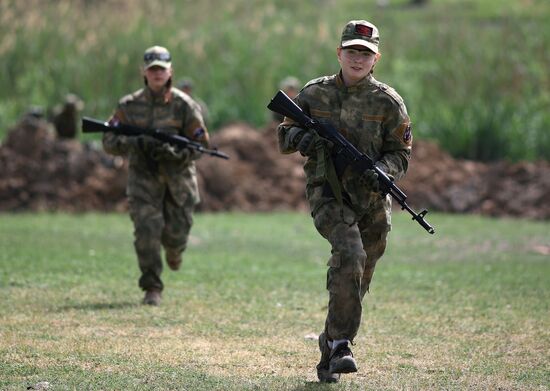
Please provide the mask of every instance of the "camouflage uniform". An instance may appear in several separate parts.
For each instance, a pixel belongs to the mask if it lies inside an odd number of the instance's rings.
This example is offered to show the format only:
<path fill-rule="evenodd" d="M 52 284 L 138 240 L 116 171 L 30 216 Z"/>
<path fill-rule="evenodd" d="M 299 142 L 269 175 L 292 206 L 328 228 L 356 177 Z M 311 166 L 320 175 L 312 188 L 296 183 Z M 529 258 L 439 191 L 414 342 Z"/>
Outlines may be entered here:
<path fill-rule="evenodd" d="M 307 179 L 306 194 L 316 229 L 332 246 L 332 255 L 328 261 L 327 288 L 329 292 L 329 304 L 325 327 L 326 338 L 330 340 L 346 339 L 352 341 L 356 335 L 360 324 L 362 309 L 362 299 L 369 288 L 376 263 L 385 251 L 387 235 L 391 228 L 391 199 L 367 188 L 361 178 L 348 168 L 344 172 L 339 181 L 344 198 L 343 206 L 337 201 L 323 174 L 322 155 L 314 154 L 307 159 L 304 168 Z M 375 79 L 371 74 L 354 86 L 346 88 L 340 74 L 315 79 L 306 84 L 294 100 L 307 115 L 321 122 L 328 121 L 361 151 L 370 156 L 382 170 L 397 180 L 405 174 L 410 156 L 412 138 L 407 110 L 400 96 L 391 88 Z M 294 153 L 297 146 L 292 139 L 292 133 L 296 128 L 292 120 L 287 118 L 278 128 L 279 146 L 282 153 Z"/>
<path fill-rule="evenodd" d="M 176 88 L 182 91 L 188 95 L 199 105 L 201 112 L 202 117 L 205 124 L 208 124 L 209 120 L 209 112 L 208 108 L 206 104 L 203 100 L 199 98 L 193 93 L 194 87 L 194 82 L 189 78 L 184 78 L 176 83 Z"/>
<path fill-rule="evenodd" d="M 111 133 L 105 133 L 103 140 L 104 149 L 109 153 L 129 156 L 129 174 L 127 188 L 130 215 L 134 224 L 135 248 L 142 275 L 138 286 L 147 291 L 152 289 L 163 290 L 163 284 L 160 277 L 162 270 L 161 245 L 168 251 L 180 253 L 185 250 L 190 229 L 193 223 L 193 212 L 196 204 L 200 201 L 194 160 L 201 156 L 195 152 L 180 159 L 154 159 L 141 148 L 133 147 L 128 137 Z M 146 87 L 121 99 L 111 121 L 152 129 L 161 129 L 166 132 L 181 135 L 208 146 L 208 134 L 201 115 L 199 106 L 186 94 L 175 88 L 167 88 L 164 94 L 155 95 L 150 88 Z"/>

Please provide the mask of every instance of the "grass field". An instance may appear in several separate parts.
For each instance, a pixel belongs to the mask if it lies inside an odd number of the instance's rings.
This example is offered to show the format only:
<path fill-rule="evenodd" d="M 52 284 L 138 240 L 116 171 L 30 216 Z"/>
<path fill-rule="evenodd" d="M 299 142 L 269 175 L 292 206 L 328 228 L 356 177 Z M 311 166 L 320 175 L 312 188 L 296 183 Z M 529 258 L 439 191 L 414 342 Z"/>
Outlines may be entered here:
<path fill-rule="evenodd" d="M 326 309 L 325 273 L 329 247 L 316 233 L 307 214 L 198 214 L 182 270 L 176 273 L 166 270 L 163 303 L 158 309 L 139 305 L 142 295 L 137 286 L 138 271 L 132 247 L 132 226 L 126 215 L 0 214 L 0 390 L 21 390 L 42 381 L 50 382 L 50 390 L 424 390 L 548 390 L 550 386 L 550 254 L 550 223 L 437 214 L 429 216 L 438 233 L 431 237 L 402 213 L 395 214 L 389 248 L 378 267 L 370 293 L 365 300 L 366 311 L 354 351 L 359 364 L 359 373 L 345 376 L 339 385 L 318 385 L 313 368 L 318 359 L 317 341 L 306 337 L 321 331 Z"/>

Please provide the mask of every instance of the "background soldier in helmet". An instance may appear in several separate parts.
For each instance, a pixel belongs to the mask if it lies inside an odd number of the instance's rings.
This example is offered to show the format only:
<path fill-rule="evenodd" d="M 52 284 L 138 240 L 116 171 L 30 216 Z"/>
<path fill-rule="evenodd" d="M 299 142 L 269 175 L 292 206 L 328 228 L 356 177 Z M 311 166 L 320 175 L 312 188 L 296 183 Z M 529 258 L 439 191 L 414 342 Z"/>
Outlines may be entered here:
<path fill-rule="evenodd" d="M 288 76 L 283 79 L 279 84 L 279 89 L 283 91 L 288 96 L 292 99 L 297 95 L 300 90 L 302 86 L 300 82 L 296 77 L 292 76 Z M 274 122 L 278 125 L 282 122 L 284 118 L 281 114 L 272 111 L 272 118 Z"/>
<path fill-rule="evenodd" d="M 194 101 L 198 103 L 201 110 L 201 112 L 204 122 L 208 124 L 209 114 L 208 108 L 205 102 L 194 94 L 194 83 L 192 79 L 188 77 L 186 77 L 179 80 L 176 87 L 187 94 L 192 97 Z"/>
<path fill-rule="evenodd" d="M 348 168 L 339 177 L 335 177 L 334 163 L 331 158 L 331 145 L 311 131 L 300 128 L 286 117 L 278 129 L 280 150 L 284 153 L 299 152 L 308 157 L 304 167 L 307 179 L 306 194 L 316 229 L 333 246 L 328 263 L 327 286 L 329 293 L 329 302 L 324 331 L 318 336 L 321 356 L 317 369 L 319 380 L 325 382 L 337 382 L 341 373 L 357 372 L 357 365 L 350 348 L 359 328 L 362 314 L 362 300 L 369 288 L 376 264 L 385 251 L 387 236 L 390 230 L 391 197 L 380 194 L 376 171 L 370 169 L 358 176 Z M 380 57 L 378 28 L 365 20 L 349 21 L 344 29 L 336 52 L 341 71 L 334 75 L 317 78 L 307 83 L 294 100 L 307 115 L 321 122 L 329 122 L 359 150 L 370 156 L 381 170 L 398 181 L 407 171 L 412 142 L 412 136 L 409 117 L 403 99 L 391 88 L 373 78 L 373 70 Z"/>
<path fill-rule="evenodd" d="M 182 252 L 186 249 L 188 237 L 193 221 L 193 211 L 199 200 L 195 162 L 201 154 L 187 149 L 178 149 L 147 136 L 129 137 L 108 132 L 104 134 L 103 143 L 106 152 L 118 155 L 127 155 L 129 159 L 129 174 L 127 188 L 130 215 L 134 224 L 135 248 L 141 274 L 138 285 L 145 291 L 144 304 L 159 305 L 164 286 L 160 276 L 163 268 L 160 248 L 165 250 L 166 263 L 173 270 L 179 270 L 182 260 Z M 153 46 L 144 52 L 143 74 L 145 87 L 121 99 L 116 110 L 110 120 L 112 127 L 120 123 L 151 129 L 161 129 L 165 132 L 181 135 L 208 147 L 209 136 L 197 103 L 188 95 L 171 86 L 172 70 L 170 53 L 165 47 Z"/>

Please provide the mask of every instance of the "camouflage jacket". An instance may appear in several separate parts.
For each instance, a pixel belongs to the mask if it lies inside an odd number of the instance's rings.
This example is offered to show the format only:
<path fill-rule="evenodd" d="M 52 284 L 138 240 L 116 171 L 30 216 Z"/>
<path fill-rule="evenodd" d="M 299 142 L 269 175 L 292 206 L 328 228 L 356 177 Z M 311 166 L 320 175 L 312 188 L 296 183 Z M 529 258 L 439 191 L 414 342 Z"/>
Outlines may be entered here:
<path fill-rule="evenodd" d="M 209 136 L 200 112 L 200 106 L 186 94 L 175 88 L 169 90 L 161 96 L 155 96 L 149 88 L 145 87 L 121 99 L 115 112 L 110 121 L 151 129 L 161 129 L 165 132 L 184 136 L 208 147 Z M 138 148 L 133 148 L 129 142 L 128 137 L 110 132 L 103 135 L 103 145 L 106 151 L 116 155 L 127 156 L 129 161 L 129 173 L 127 189 L 127 195 L 148 199 L 149 194 L 159 193 L 155 187 L 167 185 L 174 199 L 178 204 L 183 205 L 190 196 L 196 205 L 200 200 L 194 160 L 198 158 L 200 154 L 192 154 L 191 158 L 175 160 L 165 160 L 155 161 Z"/>
<path fill-rule="evenodd" d="M 307 83 L 294 100 L 302 108 L 307 115 L 321 122 L 330 122 L 349 141 L 359 150 L 371 157 L 381 169 L 397 180 L 404 176 L 407 170 L 412 146 L 412 136 L 409 117 L 403 100 L 392 88 L 378 81 L 371 75 L 352 87 L 345 87 L 340 74 L 315 79 Z M 389 198 L 383 199 L 380 195 L 367 189 L 360 182 L 357 174 L 347 169 L 342 176 L 340 183 L 349 203 L 356 212 L 361 215 L 382 204 L 386 209 L 391 206 Z M 307 158 L 304 168 L 308 183 L 306 195 L 313 213 L 325 201 L 328 193 L 315 183 L 317 164 L 316 155 Z M 291 129 L 296 125 L 290 118 L 286 118 L 278 128 L 279 148 L 283 154 L 296 152 L 296 147 L 289 139 Z"/>

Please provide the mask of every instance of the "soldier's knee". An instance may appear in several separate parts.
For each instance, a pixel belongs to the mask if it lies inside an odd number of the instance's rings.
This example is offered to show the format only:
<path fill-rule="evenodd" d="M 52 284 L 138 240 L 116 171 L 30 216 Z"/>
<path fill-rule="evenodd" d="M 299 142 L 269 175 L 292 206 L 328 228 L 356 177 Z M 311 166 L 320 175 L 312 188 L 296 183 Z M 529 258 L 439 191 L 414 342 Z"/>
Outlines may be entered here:
<path fill-rule="evenodd" d="M 377 262 L 383 255 L 385 251 L 385 244 L 384 247 L 380 246 L 365 248 L 365 251 L 367 255 L 367 259 L 365 265 L 366 268 L 373 268 L 373 270 L 377 263 Z"/>
<path fill-rule="evenodd" d="M 180 252 L 186 249 L 189 235 L 187 233 L 183 233 L 178 235 L 169 235 L 163 234 L 161 239 L 162 245 L 166 248 L 164 249 L 169 249 Z"/>
<path fill-rule="evenodd" d="M 366 236 L 364 234 L 363 242 L 363 246 L 364 250 L 367 255 L 366 267 L 374 268 L 377 261 L 381 258 L 385 251 L 387 243 L 387 232 L 377 232 Z"/>
<path fill-rule="evenodd" d="M 357 259 L 364 256 L 365 253 L 361 239 L 360 233 L 356 225 L 351 226 L 345 223 L 341 223 L 334 226 L 329 235 L 329 240 L 332 245 L 333 252 L 339 253 L 344 260 L 350 260 L 345 263 L 352 263 Z"/>
<path fill-rule="evenodd" d="M 140 253 L 156 252 L 159 251 L 161 243 L 161 232 L 158 226 L 150 222 L 147 224 L 135 224 L 134 235 L 134 246 L 137 252 Z"/>
<path fill-rule="evenodd" d="M 314 224 L 319 233 L 324 237 L 331 241 L 330 236 L 333 236 L 333 231 L 339 227 L 349 227 L 350 222 L 354 222 L 355 216 L 352 210 L 346 206 L 341 206 L 334 202 L 328 202 L 321 207 L 316 213 L 314 217 Z"/>
<path fill-rule="evenodd" d="M 155 205 L 151 202 L 146 201 L 136 197 L 129 197 L 129 213 L 131 218 L 135 225 L 145 225 L 143 224 L 155 225 L 162 224 L 163 217 L 162 216 L 162 209 L 160 205 Z"/>
<path fill-rule="evenodd" d="M 329 269 L 327 275 L 327 288 L 330 292 L 351 295 L 355 294 L 358 288 L 360 288 L 367 257 L 363 250 L 355 252 L 334 252 L 330 258 L 328 263 Z"/>

